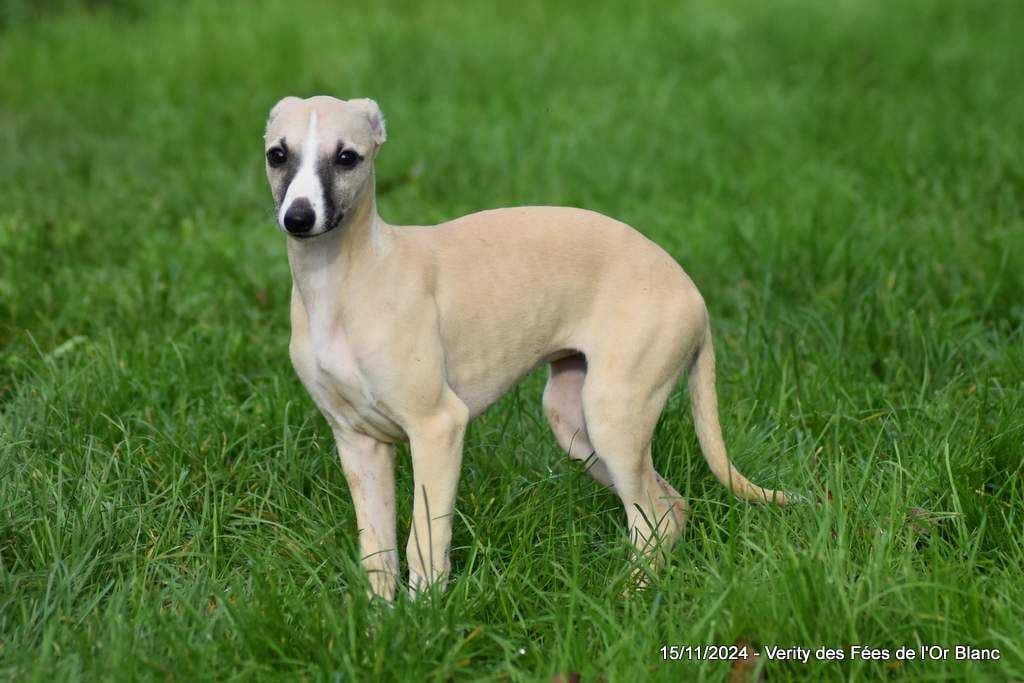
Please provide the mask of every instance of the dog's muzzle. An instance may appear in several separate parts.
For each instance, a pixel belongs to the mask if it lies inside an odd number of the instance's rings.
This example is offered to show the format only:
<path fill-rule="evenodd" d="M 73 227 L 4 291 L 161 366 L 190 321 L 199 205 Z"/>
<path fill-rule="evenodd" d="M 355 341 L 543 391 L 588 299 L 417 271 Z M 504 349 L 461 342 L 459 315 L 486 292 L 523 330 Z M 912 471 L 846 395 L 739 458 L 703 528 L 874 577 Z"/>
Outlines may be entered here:
<path fill-rule="evenodd" d="M 316 214 L 309 200 L 305 198 L 299 198 L 294 200 L 285 213 L 283 220 L 284 227 L 289 233 L 298 235 L 306 233 L 310 231 L 316 223 Z"/>

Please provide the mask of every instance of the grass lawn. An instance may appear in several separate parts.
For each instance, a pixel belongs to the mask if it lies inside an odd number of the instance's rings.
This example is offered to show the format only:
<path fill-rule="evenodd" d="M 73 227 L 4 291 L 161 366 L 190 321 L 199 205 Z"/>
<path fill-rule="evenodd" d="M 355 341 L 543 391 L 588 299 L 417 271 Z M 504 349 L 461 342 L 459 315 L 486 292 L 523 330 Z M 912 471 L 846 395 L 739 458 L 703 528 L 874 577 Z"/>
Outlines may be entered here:
<path fill-rule="evenodd" d="M 579 671 L 584 681 L 685 680 L 1003 680 L 1024 678 L 1024 16 L 1021 2 L 744 0 L 649 3 L 188 2 L 0 0 L 0 676 L 16 680 L 542 680 Z M 699 286 L 713 314 L 723 427 L 733 460 L 754 481 L 803 494 L 809 502 L 782 509 L 741 503 L 716 483 L 699 454 L 683 390 L 675 391 L 656 432 L 655 465 L 689 500 L 693 514 L 670 568 L 646 592 L 624 592 L 631 567 L 621 505 L 559 451 L 540 412 L 541 369 L 470 427 L 459 495 L 449 591 L 386 608 L 365 598 L 352 509 L 328 428 L 292 371 L 287 355 L 290 275 L 263 170 L 261 135 L 268 109 L 281 95 L 313 93 L 375 97 L 386 112 L 390 139 L 377 162 L 380 211 L 392 223 L 436 222 L 477 209 L 514 204 L 568 204 L 596 209 L 636 226 L 675 256 Z M 738 643 L 760 648 L 760 662 L 662 661 L 661 646 Z M 767 661 L 767 646 L 889 649 L 882 661 Z M 398 470 L 400 531 L 406 533 L 413 496 L 407 450 L 401 449 Z M 897 647 L 951 647 L 947 659 L 897 661 Z M 1000 649 L 999 661 L 956 661 L 955 645 Z"/>

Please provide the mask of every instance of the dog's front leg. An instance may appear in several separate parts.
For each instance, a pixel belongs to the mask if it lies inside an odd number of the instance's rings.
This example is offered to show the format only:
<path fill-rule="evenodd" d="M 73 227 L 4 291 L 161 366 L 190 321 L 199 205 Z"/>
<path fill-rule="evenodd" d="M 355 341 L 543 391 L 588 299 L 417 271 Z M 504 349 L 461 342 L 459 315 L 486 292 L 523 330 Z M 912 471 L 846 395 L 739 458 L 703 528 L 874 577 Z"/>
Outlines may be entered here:
<path fill-rule="evenodd" d="M 389 601 L 393 600 L 399 571 L 397 548 L 394 470 L 394 447 L 363 435 L 335 430 L 335 436 L 343 471 L 347 480 L 355 511 L 359 534 L 359 544 L 362 564 L 368 575 L 372 593 Z"/>
<path fill-rule="evenodd" d="M 468 409 L 457 399 L 439 412 L 410 426 L 409 432 L 415 489 L 412 523 L 407 549 L 410 592 L 413 597 L 434 583 L 444 583 L 450 570 L 449 549 L 452 533 L 452 518 L 460 472 L 464 435 L 468 420 Z"/>

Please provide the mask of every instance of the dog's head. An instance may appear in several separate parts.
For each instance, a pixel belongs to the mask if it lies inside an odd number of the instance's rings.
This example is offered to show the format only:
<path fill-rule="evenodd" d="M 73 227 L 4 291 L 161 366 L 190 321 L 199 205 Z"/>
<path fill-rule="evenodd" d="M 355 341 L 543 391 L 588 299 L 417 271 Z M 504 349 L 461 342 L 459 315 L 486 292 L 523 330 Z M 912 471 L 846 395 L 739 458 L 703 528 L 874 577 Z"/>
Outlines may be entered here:
<path fill-rule="evenodd" d="M 340 100 L 332 97 L 318 96 L 305 99 L 287 97 L 278 102 L 270 112 L 265 135 L 266 171 L 274 198 L 278 225 L 292 236 L 306 238 L 325 233 L 341 225 L 373 192 L 373 158 L 386 137 L 383 117 L 377 103 L 369 99 Z"/>

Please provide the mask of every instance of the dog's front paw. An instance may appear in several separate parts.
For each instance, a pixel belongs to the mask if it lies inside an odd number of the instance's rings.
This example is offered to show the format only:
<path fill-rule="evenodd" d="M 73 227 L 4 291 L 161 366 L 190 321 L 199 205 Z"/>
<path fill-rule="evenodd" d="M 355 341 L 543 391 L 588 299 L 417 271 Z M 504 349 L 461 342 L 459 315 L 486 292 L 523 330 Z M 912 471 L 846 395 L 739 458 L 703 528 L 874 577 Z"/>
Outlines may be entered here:
<path fill-rule="evenodd" d="M 448 571 L 436 572 L 429 578 L 414 569 L 410 569 L 408 585 L 409 585 L 409 598 L 415 600 L 422 594 L 427 593 L 436 588 L 440 592 L 444 590 L 448 582 L 449 575 Z"/>
<path fill-rule="evenodd" d="M 398 578 L 395 573 L 384 569 L 379 569 L 375 570 L 368 570 L 367 574 L 371 588 L 368 592 L 368 597 L 372 599 L 380 599 L 389 603 L 394 601 L 398 583 Z"/>

